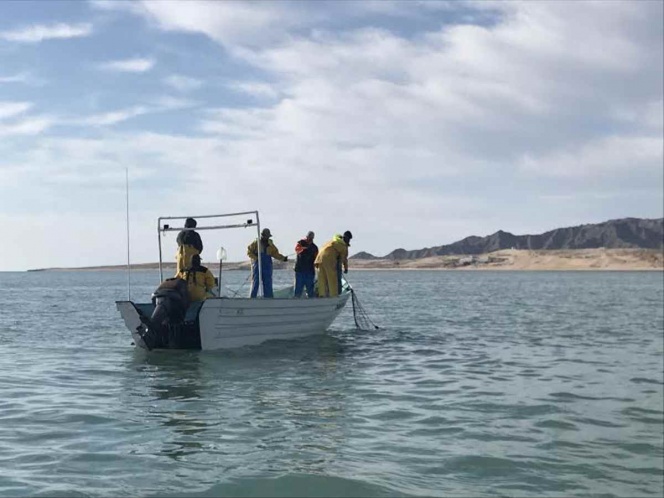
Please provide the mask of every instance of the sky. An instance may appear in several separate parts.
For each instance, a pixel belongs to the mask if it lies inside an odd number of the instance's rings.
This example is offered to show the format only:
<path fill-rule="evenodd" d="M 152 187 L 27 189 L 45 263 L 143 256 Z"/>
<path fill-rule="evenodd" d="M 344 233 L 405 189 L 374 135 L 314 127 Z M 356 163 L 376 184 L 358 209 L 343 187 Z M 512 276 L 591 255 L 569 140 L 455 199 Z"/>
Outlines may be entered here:
<path fill-rule="evenodd" d="M 158 261 L 157 217 L 192 216 L 259 210 L 262 227 L 269 227 L 282 254 L 291 255 L 297 240 L 313 229 L 319 245 L 345 230 L 353 231 L 350 254 L 364 250 L 380 257 L 397 248 L 421 249 L 499 230 L 525 234 L 624 217 L 664 217 L 663 1 L 403 1 L 213 1 L 4 1 L 0 3 L 0 224 L 3 236 L 0 271 L 127 264 L 127 243 L 132 264 Z M 243 260 L 255 230 L 200 231 L 204 244 L 203 261 L 214 261 L 217 247 L 224 246 L 231 262 Z M 164 260 L 175 259 L 175 233 L 161 237 Z"/>

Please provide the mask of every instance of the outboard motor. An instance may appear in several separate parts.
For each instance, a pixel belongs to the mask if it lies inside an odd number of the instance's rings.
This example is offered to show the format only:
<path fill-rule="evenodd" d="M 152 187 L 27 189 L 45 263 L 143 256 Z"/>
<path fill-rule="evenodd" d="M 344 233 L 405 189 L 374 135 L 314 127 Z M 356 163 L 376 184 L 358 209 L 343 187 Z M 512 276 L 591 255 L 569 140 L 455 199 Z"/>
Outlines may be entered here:
<path fill-rule="evenodd" d="M 142 338 L 149 350 L 160 347 L 165 348 L 179 348 L 184 328 L 184 320 L 189 301 L 187 285 L 186 281 L 178 278 L 168 278 L 152 293 L 152 300 L 155 308 L 150 318 L 142 317 L 145 328 Z"/>

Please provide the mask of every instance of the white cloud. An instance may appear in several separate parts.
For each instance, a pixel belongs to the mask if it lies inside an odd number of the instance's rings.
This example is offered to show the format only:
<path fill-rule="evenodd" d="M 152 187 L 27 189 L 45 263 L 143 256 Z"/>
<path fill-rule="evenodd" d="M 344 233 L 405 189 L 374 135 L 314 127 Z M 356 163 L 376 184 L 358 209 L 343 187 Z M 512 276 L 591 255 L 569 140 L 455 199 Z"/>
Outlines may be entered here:
<path fill-rule="evenodd" d="M 28 85 L 31 86 L 42 86 L 46 84 L 46 80 L 32 75 L 26 72 L 4 76 L 0 76 L 0 84 L 11 84 L 15 83 Z"/>
<path fill-rule="evenodd" d="M 273 77 L 283 99 L 262 107 L 222 109 L 211 112 L 201 123 L 202 130 L 227 142 L 224 154 L 212 163 L 199 163 L 199 176 L 212 177 L 216 172 L 240 163 L 258 190 L 275 201 L 273 210 L 284 216 L 297 207 L 288 201 L 303 191 L 315 192 L 318 206 L 335 205 L 335 199 L 344 198 L 341 217 L 357 224 L 348 211 L 363 212 L 362 230 L 369 232 L 380 217 L 411 223 L 421 213 L 444 219 L 463 208 L 465 218 L 479 225 L 486 214 L 482 207 L 501 205 L 504 196 L 494 194 L 499 184 L 503 193 L 530 187 L 535 179 L 555 176 L 567 182 L 602 180 L 597 188 L 614 188 L 635 172 L 632 182 L 661 182 L 662 136 L 638 130 L 657 125 L 661 110 L 661 41 L 656 36 L 658 16 L 641 12 L 642 5 L 622 4 L 610 13 L 603 4 L 584 4 L 573 18 L 557 3 L 525 3 L 497 3 L 491 7 L 504 10 L 505 19 L 494 26 L 458 26 L 410 39 L 376 28 L 336 34 L 319 32 L 308 38 L 293 38 L 274 47 L 237 49 L 233 52 Z M 625 126 L 624 119 L 615 120 L 618 108 L 644 109 L 634 115 L 628 135 L 607 131 Z M 455 188 L 468 188 L 466 201 L 447 208 L 446 201 L 457 192 Z M 253 81 L 235 83 L 233 89 L 251 89 Z M 531 206 L 521 217 L 536 216 L 537 206 Z M 575 185 L 563 183 L 566 192 Z M 278 196 L 271 193 L 278 184 Z"/>
<path fill-rule="evenodd" d="M 286 2 L 198 1 L 178 2 L 155 2 L 151 1 L 131 2 L 109 2 L 97 0 L 91 4 L 98 9 L 109 11 L 123 11 L 138 15 L 166 30 L 205 34 L 220 43 L 231 45 L 238 43 L 253 46 L 276 41 L 287 35 L 289 29 L 310 25 L 313 19 L 324 18 L 326 13 L 304 3 L 298 3 L 295 8 Z"/>
<path fill-rule="evenodd" d="M 198 102 L 190 99 L 181 98 L 165 95 L 154 98 L 150 102 L 155 112 L 164 111 L 171 111 L 194 107 L 198 105 Z"/>
<path fill-rule="evenodd" d="M 616 105 L 614 111 L 615 119 L 628 122 L 635 126 L 640 126 L 651 129 L 653 133 L 664 134 L 664 102 L 661 98 L 653 101 L 638 103 L 622 107 L 620 104 Z"/>
<path fill-rule="evenodd" d="M 89 0 L 89 4 L 93 7 L 100 10 L 107 11 L 123 11 L 130 12 L 136 14 L 141 14 L 142 10 L 140 6 L 139 2 L 126 2 L 114 0 Z"/>
<path fill-rule="evenodd" d="M 93 30 L 92 25 L 88 23 L 74 24 L 57 23 L 49 25 L 33 25 L 24 27 L 9 31 L 4 31 L 0 32 L 0 38 L 8 41 L 20 43 L 37 43 L 51 39 L 66 39 L 71 38 L 86 37 L 92 34 Z"/>
<path fill-rule="evenodd" d="M 32 103 L 26 102 L 6 102 L 0 101 L 0 120 L 15 116 L 26 112 L 32 107 Z"/>
<path fill-rule="evenodd" d="M 53 119 L 41 116 L 43 117 L 34 117 L 24 118 L 11 123 L 0 123 L 0 136 L 21 135 L 37 135 L 50 128 L 54 123 Z"/>
<path fill-rule="evenodd" d="M 208 118 L 201 121 L 200 126 L 201 131 L 231 137 L 258 138 L 265 138 L 267 133 L 265 125 L 274 119 L 274 112 L 270 110 L 258 108 L 250 109 L 228 109 L 208 110 L 207 113 Z"/>
<path fill-rule="evenodd" d="M 28 113 L 34 107 L 31 102 L 0 101 L 0 137 L 24 135 L 38 135 L 55 124 L 55 120 L 47 116 L 33 116 Z"/>
<path fill-rule="evenodd" d="M 267 83 L 251 81 L 239 81 L 237 82 L 229 83 L 228 87 L 236 91 L 260 98 L 265 98 L 272 99 L 276 98 L 279 94 L 278 90 L 276 89 L 274 85 Z"/>
<path fill-rule="evenodd" d="M 17 74 L 9 76 L 0 76 L 0 83 L 24 83 L 28 81 L 28 76 L 24 73 L 19 73 L 21 74 Z"/>
<path fill-rule="evenodd" d="M 357 2 L 325 2 L 323 6 L 318 2 L 285 1 L 281 2 L 251 2 L 230 0 L 218 1 L 195 0 L 184 2 L 156 2 L 148 0 L 133 2 L 117 2 L 102 0 L 95 0 L 92 5 L 102 10 L 127 12 L 144 18 L 164 30 L 203 34 L 228 47 L 246 46 L 257 47 L 280 43 L 293 37 L 295 33 L 316 29 L 316 26 L 339 20 L 350 20 L 354 23 L 361 19 L 367 22 L 377 15 L 381 17 L 395 19 L 426 18 L 427 14 L 413 8 L 414 2 L 387 2 L 382 0 Z"/>
<path fill-rule="evenodd" d="M 201 87 L 203 84 L 202 80 L 194 78 L 176 74 L 164 78 L 164 83 L 179 91 L 183 92 L 187 92 L 195 90 Z"/>
<path fill-rule="evenodd" d="M 570 150 L 556 151 L 549 154 L 537 157 L 526 155 L 520 162 L 519 166 L 525 171 L 546 176 L 581 177 L 591 177 L 596 178 L 619 173 L 626 174 L 633 174 L 638 171 L 646 169 L 656 174 L 664 164 L 664 140 L 660 137 L 609 136 L 590 141 L 577 148 Z"/>
<path fill-rule="evenodd" d="M 155 60 L 151 58 L 131 58 L 129 59 L 111 61 L 100 64 L 100 69 L 111 71 L 135 73 L 141 73 L 149 71 L 155 66 Z"/>
<path fill-rule="evenodd" d="M 76 124 L 96 126 L 102 126 L 113 125 L 141 115 L 148 113 L 149 109 L 143 106 L 137 106 L 129 108 L 95 115 L 84 118 L 78 121 Z"/>
<path fill-rule="evenodd" d="M 33 104 L 29 102 L 0 101 L 0 136 L 19 135 L 37 135 L 55 126 L 93 127 L 100 128 L 115 125 L 143 115 L 179 110 L 196 106 L 196 102 L 189 100 L 176 98 L 168 96 L 159 96 L 144 105 L 137 105 L 86 116 L 76 117 L 57 117 L 38 115 L 29 115 L 29 111 L 33 109 Z"/>
<path fill-rule="evenodd" d="M 120 189 L 124 164 L 136 165 L 131 174 L 141 178 L 132 196 L 143 215 L 173 214 L 172 206 L 185 205 L 195 213 L 260 209 L 263 222 L 277 234 L 276 243 L 285 248 L 309 229 L 315 230 L 321 242 L 339 230 L 352 229 L 356 237 L 353 250 L 384 254 L 398 246 L 419 248 L 516 226 L 547 230 L 574 218 L 574 222 L 627 215 L 648 216 L 661 211 L 661 196 L 648 187 L 662 184 L 662 89 L 661 2 L 578 2 L 571 17 L 568 6 L 555 2 L 502 2 L 473 4 L 476 8 L 497 10 L 501 15 L 482 25 L 440 23 L 441 29 L 411 36 L 369 26 L 343 31 L 308 30 L 315 22 L 286 2 L 229 3 L 151 2 L 126 8 L 165 29 L 201 33 L 224 45 L 224 53 L 251 66 L 247 81 L 230 72 L 230 89 L 264 99 L 249 107 L 215 108 L 199 115 L 201 136 L 179 136 L 148 133 L 120 134 L 104 127 L 96 140 L 43 139 L 11 161 L 13 182 L 27 184 L 27 171 L 39 171 L 44 190 L 35 190 L 35 201 L 58 205 L 103 196 L 102 188 L 111 184 Z M 188 100 L 167 98 L 93 117 L 100 127 L 145 112 L 183 108 L 197 104 Z M 582 205 L 569 205 L 563 217 L 559 203 L 541 201 L 591 190 L 598 193 Z M 627 190 L 647 193 L 624 204 L 603 193 Z M 144 260 L 154 259 L 153 220 L 149 220 Z M 226 247 L 247 247 L 242 235 Z M 230 259 L 244 259 L 241 249 Z M 96 208 L 105 209 L 104 202 L 94 201 Z"/>
<path fill-rule="evenodd" d="M 101 127 L 114 125 L 131 119 L 139 116 L 156 113 L 183 109 L 197 105 L 196 102 L 184 99 L 180 99 L 168 96 L 153 98 L 151 102 L 145 105 L 139 105 L 126 108 L 97 114 L 80 118 L 72 119 L 62 123 L 77 126 L 92 126 Z"/>

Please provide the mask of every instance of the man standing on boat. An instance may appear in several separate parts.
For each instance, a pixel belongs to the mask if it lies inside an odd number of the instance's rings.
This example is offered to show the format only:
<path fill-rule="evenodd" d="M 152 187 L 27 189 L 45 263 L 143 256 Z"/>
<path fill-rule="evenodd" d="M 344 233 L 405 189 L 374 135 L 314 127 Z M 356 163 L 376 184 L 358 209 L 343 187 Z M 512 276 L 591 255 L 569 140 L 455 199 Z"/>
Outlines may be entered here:
<path fill-rule="evenodd" d="M 295 273 L 295 280 L 294 297 L 298 298 L 302 296 L 303 290 L 306 286 L 306 291 L 309 298 L 314 297 L 314 287 L 315 271 L 314 262 L 318 254 L 318 248 L 313 241 L 315 235 L 313 231 L 309 231 L 306 237 L 298 242 L 295 247 L 297 257 L 294 269 Z"/>
<path fill-rule="evenodd" d="M 352 235 L 351 231 L 346 231 L 343 236 L 336 234 L 331 241 L 328 242 L 323 246 L 315 260 L 315 266 L 319 269 L 318 278 L 318 293 L 319 297 L 333 297 L 339 295 L 340 289 L 341 269 L 342 265 L 344 274 L 348 272 L 348 249 Z"/>
<path fill-rule="evenodd" d="M 274 244 L 271 239 L 271 233 L 269 229 L 265 228 L 261 233 L 260 245 L 261 249 L 261 268 L 263 288 L 263 297 L 268 298 L 273 298 L 272 273 L 272 258 L 286 262 L 288 258 L 280 253 Z M 255 299 L 257 296 L 259 281 L 258 248 L 258 242 L 256 239 L 248 246 L 247 253 L 252 262 L 252 287 L 250 297 Z"/>
<path fill-rule="evenodd" d="M 184 225 L 185 230 L 180 231 L 177 238 L 178 249 L 176 255 L 176 275 L 190 267 L 193 254 L 194 255 L 199 255 L 203 249 L 202 241 L 199 234 L 193 230 L 197 225 L 196 219 L 191 218 L 187 218 Z"/>
<path fill-rule="evenodd" d="M 190 301 L 204 301 L 209 296 L 214 296 L 213 291 L 215 288 L 215 279 L 211 271 L 206 267 L 201 265 L 200 255 L 196 254 L 191 257 L 191 266 L 182 272 L 178 273 L 177 277 L 187 282 L 188 290 Z"/>

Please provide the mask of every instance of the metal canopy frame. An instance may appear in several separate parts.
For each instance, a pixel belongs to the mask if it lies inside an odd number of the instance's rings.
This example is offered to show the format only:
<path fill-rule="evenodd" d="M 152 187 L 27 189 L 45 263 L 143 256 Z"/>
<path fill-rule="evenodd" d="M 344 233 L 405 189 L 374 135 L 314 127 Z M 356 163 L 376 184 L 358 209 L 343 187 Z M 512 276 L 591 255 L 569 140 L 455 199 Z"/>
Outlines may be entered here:
<path fill-rule="evenodd" d="M 257 232 L 258 269 L 259 287 L 259 295 L 263 298 L 262 283 L 261 240 L 260 235 L 261 234 L 259 212 L 257 211 L 251 211 L 214 215 L 201 215 L 175 216 L 159 217 L 157 227 L 159 254 L 159 264 L 160 284 L 164 280 L 163 276 L 162 257 L 162 233 L 173 231 L 184 231 L 215 230 L 237 228 L 244 228 L 252 226 L 256 226 Z M 197 220 L 215 218 L 226 218 L 246 215 L 254 215 L 256 219 L 256 224 L 251 220 L 246 221 L 248 222 L 223 225 L 199 226 L 194 228 L 176 227 L 172 227 L 167 224 L 162 225 L 162 221 L 169 220 L 185 220 L 188 218 L 193 218 Z"/>

